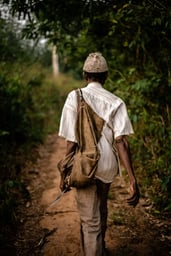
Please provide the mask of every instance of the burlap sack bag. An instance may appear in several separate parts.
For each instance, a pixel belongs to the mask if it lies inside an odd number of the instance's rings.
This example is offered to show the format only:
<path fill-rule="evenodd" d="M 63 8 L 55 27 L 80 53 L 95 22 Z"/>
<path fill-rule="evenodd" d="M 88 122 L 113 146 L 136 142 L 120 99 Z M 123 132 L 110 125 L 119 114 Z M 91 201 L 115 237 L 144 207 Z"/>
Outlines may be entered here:
<path fill-rule="evenodd" d="M 93 110 L 85 101 L 82 94 L 82 90 L 77 90 L 78 106 L 78 113 L 76 127 L 76 133 L 78 144 L 77 149 L 75 153 L 73 152 L 68 155 L 58 163 L 58 168 L 62 176 L 65 177 L 65 181 L 68 186 L 75 187 L 79 188 L 87 186 L 93 182 L 95 173 L 97 168 L 98 162 L 100 155 L 97 145 L 99 140 L 101 136 L 102 129 L 104 124 L 104 120 L 97 115 Z"/>

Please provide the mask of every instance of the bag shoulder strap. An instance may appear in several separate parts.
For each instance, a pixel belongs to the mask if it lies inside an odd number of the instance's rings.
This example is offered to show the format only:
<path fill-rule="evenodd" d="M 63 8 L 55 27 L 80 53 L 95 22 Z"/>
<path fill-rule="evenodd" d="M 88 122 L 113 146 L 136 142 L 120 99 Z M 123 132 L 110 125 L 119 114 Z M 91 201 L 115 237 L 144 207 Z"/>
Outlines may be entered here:
<path fill-rule="evenodd" d="M 80 102 L 81 103 L 84 101 L 85 102 L 82 91 L 81 89 L 77 89 L 76 91 L 77 97 L 78 108 L 80 106 Z"/>
<path fill-rule="evenodd" d="M 86 133 L 89 131 L 88 135 L 87 133 L 86 135 L 91 136 L 93 141 L 94 141 L 94 146 L 97 147 L 98 141 L 101 135 L 102 128 L 104 123 L 104 120 L 98 116 L 85 100 L 81 89 L 77 89 L 76 91 L 77 95 L 78 109 L 78 122 L 77 131 L 79 134 L 79 145 L 81 149 L 83 146 L 83 138 L 85 139 L 85 132 L 83 128 L 85 119 L 85 115 L 88 122 L 89 129 L 87 129 Z"/>

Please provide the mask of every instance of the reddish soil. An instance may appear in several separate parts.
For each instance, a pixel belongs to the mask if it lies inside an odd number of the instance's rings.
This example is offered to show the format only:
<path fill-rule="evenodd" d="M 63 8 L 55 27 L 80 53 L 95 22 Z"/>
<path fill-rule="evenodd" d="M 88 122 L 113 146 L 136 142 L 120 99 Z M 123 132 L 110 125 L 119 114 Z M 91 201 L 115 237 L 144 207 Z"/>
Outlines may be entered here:
<path fill-rule="evenodd" d="M 20 220 L 20 224 L 16 236 L 16 240 L 15 244 L 18 256 L 32 256 L 36 255 L 53 256 L 80 256 L 79 217 L 74 196 L 74 189 L 66 193 L 56 205 L 47 208 L 60 192 L 59 187 L 59 174 L 56 166 L 58 161 L 65 154 L 65 141 L 55 135 L 48 136 L 45 143 L 38 148 L 38 157 L 35 163 L 27 163 L 26 167 L 22 172 L 22 178 L 27 187 L 30 197 L 28 201 L 23 201 L 18 209 L 18 216 Z M 169 220 L 156 218 L 149 213 L 152 207 L 148 198 L 141 198 L 140 202 L 136 208 L 130 208 L 126 203 L 126 199 L 129 195 L 127 188 L 128 184 L 125 177 L 117 177 L 113 183 L 110 190 L 108 204 L 109 213 L 108 216 L 108 228 L 106 236 L 107 247 L 111 255 L 120 256 L 167 256 L 171 255 L 171 235 L 169 232 L 171 228 Z"/>

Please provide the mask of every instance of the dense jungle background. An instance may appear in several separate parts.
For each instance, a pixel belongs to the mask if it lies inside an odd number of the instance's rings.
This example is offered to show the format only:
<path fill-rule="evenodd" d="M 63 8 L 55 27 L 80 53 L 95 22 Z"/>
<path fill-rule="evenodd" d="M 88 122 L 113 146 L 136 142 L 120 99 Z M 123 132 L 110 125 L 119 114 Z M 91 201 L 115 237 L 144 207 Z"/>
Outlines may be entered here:
<path fill-rule="evenodd" d="M 141 197 L 148 198 L 148 203 L 150 207 L 150 214 L 160 219 L 169 219 L 171 212 L 171 155 L 170 151 L 171 139 L 171 2 L 167 0 L 116 1 L 108 0 L 72 0 L 66 1 L 60 0 L 56 1 L 50 0 L 0 0 L 0 141 L 0 246 L 8 246 L 9 238 L 17 228 L 19 219 L 17 212 L 21 199 L 30 197 L 26 183 L 21 180 L 21 173 L 27 161 L 36 161 L 37 155 L 37 147 L 43 144 L 49 134 L 57 133 L 61 112 L 67 93 L 71 90 L 83 86 L 82 73 L 82 65 L 89 52 L 101 51 L 108 61 L 109 67 L 109 76 L 105 86 L 110 91 L 123 99 L 126 103 L 135 132 L 134 136 L 129 139 L 135 171 L 140 185 Z"/>

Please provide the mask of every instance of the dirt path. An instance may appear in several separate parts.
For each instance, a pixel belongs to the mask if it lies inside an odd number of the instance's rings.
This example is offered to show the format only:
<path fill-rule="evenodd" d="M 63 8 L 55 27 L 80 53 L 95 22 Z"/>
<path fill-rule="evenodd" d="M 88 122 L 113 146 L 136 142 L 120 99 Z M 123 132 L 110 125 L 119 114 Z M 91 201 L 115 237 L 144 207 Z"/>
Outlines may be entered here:
<path fill-rule="evenodd" d="M 16 236 L 16 240 L 17 256 L 32 256 L 36 255 L 53 256 L 68 256 L 66 255 L 76 256 L 80 256 L 79 233 L 79 218 L 74 197 L 74 189 L 63 196 L 59 203 L 52 207 L 47 208 L 55 198 L 59 192 L 59 174 L 55 165 L 65 152 L 65 143 L 63 139 L 57 137 L 57 135 L 50 135 L 44 145 L 38 149 L 39 156 L 35 164 L 29 162 L 22 174 L 23 181 L 27 186 L 30 197 L 27 201 L 23 201 L 18 210 L 21 225 Z M 152 256 L 154 255 L 167 256 L 171 255 L 171 237 L 169 233 L 171 227 L 168 220 L 157 220 L 148 213 L 151 206 L 146 198 L 141 198 L 139 205 L 134 209 L 127 206 L 125 200 L 128 195 L 124 178 L 117 178 L 112 185 L 109 195 L 108 206 L 109 211 L 108 222 L 108 230 L 106 236 L 107 245 L 111 255 L 120 256 Z"/>

